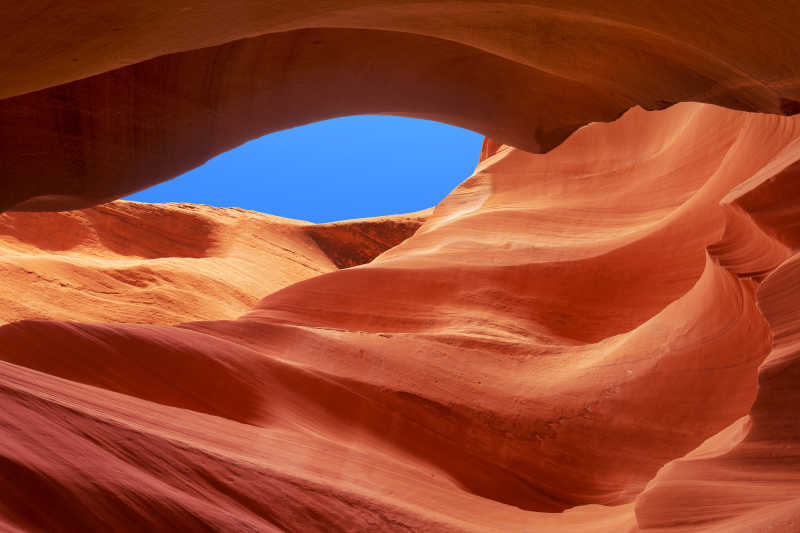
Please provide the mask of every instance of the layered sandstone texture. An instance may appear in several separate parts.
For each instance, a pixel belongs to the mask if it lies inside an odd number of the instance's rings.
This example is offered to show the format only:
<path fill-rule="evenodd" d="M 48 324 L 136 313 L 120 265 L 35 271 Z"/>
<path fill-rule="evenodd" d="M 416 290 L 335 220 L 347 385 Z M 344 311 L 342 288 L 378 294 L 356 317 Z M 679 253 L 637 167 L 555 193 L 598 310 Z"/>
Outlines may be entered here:
<path fill-rule="evenodd" d="M 367 263 L 382 252 L 402 242 L 417 230 L 429 212 L 318 224 L 233 208 L 228 209 L 188 204 L 147 204 L 119 201 L 76 212 L 0 213 L 0 323 L 24 319 L 46 319 L 171 324 L 192 320 L 234 318 L 245 313 L 264 296 L 296 282 L 345 267 Z"/>
<path fill-rule="evenodd" d="M 548 151 L 585 123 L 612 120 L 634 105 L 657 110 L 681 101 L 705 102 L 743 110 L 783 114 L 800 113 L 800 66 L 794 54 L 800 47 L 800 11 L 795 0 L 770 0 L 768 4 L 739 0 L 673 0 L 667 5 L 631 0 L 436 1 L 399 0 L 273 1 L 126 0 L 118 2 L 32 0 L 5 4 L 0 22 L 0 170 L 6 181 L 0 208 L 44 210 L 86 207 L 117 198 L 175 176 L 236 145 L 272 131 L 337 116 L 364 113 L 384 113 L 428 118 L 463 126 L 530 152 Z"/>
<path fill-rule="evenodd" d="M 125 201 L 71 213 L 11 213 L 4 215 L 4 268 L 21 265 L 12 287 L 58 320 L 20 320 L 31 308 L 8 306 L 0 332 L 3 418 L 2 509 L 8 527 L 24 530 L 488 531 L 768 531 L 794 528 L 799 510 L 798 427 L 793 415 L 797 264 L 793 251 L 800 240 L 794 213 L 800 155 L 800 119 L 746 113 L 691 102 L 655 112 L 632 109 L 615 123 L 586 125 L 548 154 L 537 155 L 489 142 L 474 173 L 430 213 L 316 226 L 250 212 L 179 204 L 149 206 Z M 412 237 L 368 250 L 401 221 L 411 224 Z M 182 314 L 216 319 L 167 326 Z M 37 288 L 43 272 L 64 287 Z M 266 297 L 237 317 L 258 291 Z M 84 317 L 141 324 L 79 322 Z M 48 501 L 51 513 L 36 511 L 38 501 Z M 92 289 L 108 285 L 116 297 Z"/>
<path fill-rule="evenodd" d="M 800 45 L 800 11 L 794 2 L 677 1 L 664 5 L 634 1 L 382 2 L 130 2 L 21 2 L 4 8 L 0 54 L 0 163 L 5 185 L 0 198 L 0 340 L 0 529 L 11 531 L 162 531 L 670 533 L 800 532 L 800 254 L 800 115 L 800 64 L 792 57 Z M 171 177 L 259 134 L 319 119 L 363 112 L 419 116 L 466 126 L 489 135 L 476 171 L 430 212 L 318 225 L 233 209 L 107 201 Z"/>

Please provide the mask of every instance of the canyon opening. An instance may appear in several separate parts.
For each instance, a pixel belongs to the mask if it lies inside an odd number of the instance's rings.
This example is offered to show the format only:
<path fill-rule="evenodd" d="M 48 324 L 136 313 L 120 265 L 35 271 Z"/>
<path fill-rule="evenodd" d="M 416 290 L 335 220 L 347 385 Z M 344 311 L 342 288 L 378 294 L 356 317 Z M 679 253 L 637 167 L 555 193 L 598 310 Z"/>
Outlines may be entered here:
<path fill-rule="evenodd" d="M 800 32 L 800 11 L 793 2 L 677 1 L 654 3 L 532 0 L 514 3 L 383 1 L 292 2 L 31 2 L 4 7 L 0 30 L 0 340 L 0 529 L 11 531 L 113 531 L 699 533 L 800 532 L 800 347 L 798 202 L 800 198 Z M 294 136 L 295 146 L 276 144 L 235 180 L 218 166 L 241 152 Z M 403 130 L 421 125 L 459 137 L 455 144 Z M 174 193 L 173 203 L 149 203 L 148 194 Z M 391 163 L 371 161 L 379 148 L 390 148 Z M 324 129 L 341 144 L 303 135 Z"/>

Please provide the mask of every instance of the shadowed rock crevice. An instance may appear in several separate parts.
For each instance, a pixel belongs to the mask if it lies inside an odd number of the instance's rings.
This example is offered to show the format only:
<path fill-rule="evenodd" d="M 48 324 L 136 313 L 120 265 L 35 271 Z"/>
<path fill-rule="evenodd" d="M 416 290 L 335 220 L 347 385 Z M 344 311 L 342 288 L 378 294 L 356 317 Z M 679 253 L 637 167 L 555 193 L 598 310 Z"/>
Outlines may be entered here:
<path fill-rule="evenodd" d="M 424 222 L 433 210 L 428 210 L 416 213 L 368 219 L 336 222 L 308 226 L 307 231 L 314 241 L 338 268 L 347 268 L 368 263 L 381 254 L 411 237 Z"/>

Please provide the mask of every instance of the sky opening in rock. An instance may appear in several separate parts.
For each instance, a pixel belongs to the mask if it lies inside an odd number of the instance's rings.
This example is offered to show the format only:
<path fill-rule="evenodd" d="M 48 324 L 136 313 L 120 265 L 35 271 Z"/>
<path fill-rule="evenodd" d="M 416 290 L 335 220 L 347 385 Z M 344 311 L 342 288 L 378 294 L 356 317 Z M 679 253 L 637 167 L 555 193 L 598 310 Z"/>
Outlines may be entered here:
<path fill-rule="evenodd" d="M 169 181 L 131 195 L 126 199 L 144 202 L 187 202 L 227 207 L 239 207 L 290 218 L 321 222 L 412 212 L 432 207 L 472 173 L 477 162 L 483 137 L 471 131 L 433 121 L 393 116 L 362 115 L 332 119 L 266 135 L 213 158 L 205 164 Z"/>

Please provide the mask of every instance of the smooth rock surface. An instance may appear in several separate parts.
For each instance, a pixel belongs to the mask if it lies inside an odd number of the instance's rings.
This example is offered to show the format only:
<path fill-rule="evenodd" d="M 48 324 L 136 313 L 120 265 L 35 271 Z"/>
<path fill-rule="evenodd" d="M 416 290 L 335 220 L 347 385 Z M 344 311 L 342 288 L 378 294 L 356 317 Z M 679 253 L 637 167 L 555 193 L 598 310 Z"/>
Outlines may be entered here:
<path fill-rule="evenodd" d="M 228 209 L 188 204 L 145 204 L 123 200 L 84 210 L 53 213 L 0 213 L 0 323 L 28 319 L 132 322 L 150 324 L 174 324 L 191 320 L 234 318 L 248 311 L 261 297 L 298 281 L 341 268 L 367 263 L 382 252 L 414 234 L 429 212 L 338 222 L 330 224 L 313 224 L 235 208 Z"/>
<path fill-rule="evenodd" d="M 576 129 L 590 122 L 614 120 L 634 105 L 658 110 L 681 101 L 700 101 L 742 110 L 792 115 L 800 111 L 800 68 L 794 54 L 800 47 L 800 11 L 795 1 L 672 0 L 668 5 L 630 0 L 435 1 L 397 0 L 278 1 L 236 0 L 222 3 L 185 0 L 98 2 L 91 0 L 33 0 L 4 6 L 0 28 L 0 172 L 6 183 L 0 195 L 0 209 L 50 210 L 86 207 L 118 198 L 180 174 L 241 143 L 279 129 L 348 114 L 381 113 L 436 119 L 478 131 L 504 143 L 536 153 L 554 148 Z"/>
<path fill-rule="evenodd" d="M 704 104 L 682 103 L 661 111 L 631 110 L 614 123 L 588 124 L 548 154 L 535 155 L 488 140 L 476 172 L 438 205 L 412 237 L 398 244 L 384 239 L 385 222 L 365 228 L 363 220 L 350 223 L 370 244 L 364 249 L 342 234 L 342 222 L 323 229 L 245 212 L 179 206 L 147 208 L 170 213 L 198 210 L 217 224 L 260 224 L 289 231 L 285 247 L 327 260 L 330 271 L 272 290 L 240 318 L 187 322 L 180 325 L 89 323 L 66 320 L 24 320 L 0 326 L 0 494 L 0 509 L 7 529 L 61 531 L 221 530 L 228 531 L 514 531 L 629 533 L 640 531 L 794 531 L 797 521 L 797 446 L 794 295 L 798 268 L 794 186 L 800 152 L 800 118 L 745 113 Z M 340 270 L 351 250 L 367 250 L 377 241 L 393 246 L 365 264 Z M 5 240 L 34 254 L 50 240 L 8 233 Z M 188 262 L 208 248 L 196 239 L 168 249 Z M 241 263 L 221 261 L 219 276 L 234 288 Z M 215 242 L 254 243 L 252 235 L 224 230 Z M 125 252 L 136 256 L 161 248 L 154 245 Z M 103 207 L 73 217 L 101 216 Z M 30 503 L 48 501 L 48 514 Z"/>

